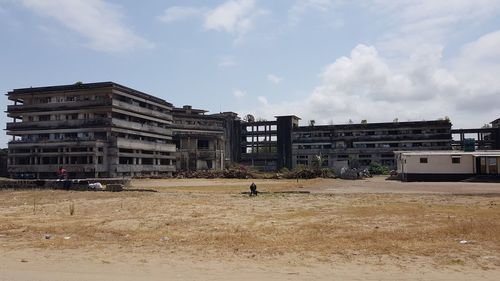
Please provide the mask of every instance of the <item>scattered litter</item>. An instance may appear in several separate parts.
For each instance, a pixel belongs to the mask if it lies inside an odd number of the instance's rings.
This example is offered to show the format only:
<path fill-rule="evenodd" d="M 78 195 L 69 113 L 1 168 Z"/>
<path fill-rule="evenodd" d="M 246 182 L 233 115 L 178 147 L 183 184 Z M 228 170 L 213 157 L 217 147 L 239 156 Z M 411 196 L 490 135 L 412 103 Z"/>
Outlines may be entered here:
<path fill-rule="evenodd" d="M 29 262 L 25 259 L 21 259 L 20 262 L 24 263 Z"/>
<path fill-rule="evenodd" d="M 99 191 L 104 190 L 104 188 L 100 182 L 95 182 L 97 183 L 89 183 L 89 189 Z"/>
<path fill-rule="evenodd" d="M 484 256 L 481 258 L 486 259 L 495 259 L 498 257 L 494 256 Z"/>
<path fill-rule="evenodd" d="M 45 234 L 44 236 L 45 240 L 46 238 L 47 240 L 52 238 L 52 235 L 48 234 Z"/>
<path fill-rule="evenodd" d="M 368 169 L 362 169 L 354 168 L 350 169 L 346 167 L 342 167 L 340 173 L 340 178 L 343 179 L 351 179 L 349 180 L 364 179 L 370 177 L 372 177 Z"/>
<path fill-rule="evenodd" d="M 165 236 L 163 237 L 162 238 L 161 236 L 160 241 L 165 242 L 170 240 L 170 238 Z"/>
<path fill-rule="evenodd" d="M 475 241 L 467 240 L 462 240 L 458 243 L 463 244 L 473 244 L 474 242 Z"/>
<path fill-rule="evenodd" d="M 62 239 L 67 240 L 71 239 L 71 237 L 70 236 L 66 236 Z"/>

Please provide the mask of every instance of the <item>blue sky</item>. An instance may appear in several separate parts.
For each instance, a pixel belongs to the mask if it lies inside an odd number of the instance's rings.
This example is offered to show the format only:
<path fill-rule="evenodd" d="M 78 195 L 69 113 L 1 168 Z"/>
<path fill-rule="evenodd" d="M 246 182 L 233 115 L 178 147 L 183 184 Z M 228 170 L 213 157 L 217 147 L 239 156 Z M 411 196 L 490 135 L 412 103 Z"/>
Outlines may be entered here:
<path fill-rule="evenodd" d="M 165 99 L 177 106 L 188 104 L 214 112 L 231 111 L 270 119 L 273 115 L 294 114 L 302 118 L 304 124 L 312 118 L 319 124 L 335 124 L 366 119 L 370 122 L 401 120 L 429 120 L 449 116 L 455 127 L 476 127 L 500 117 L 500 0 L 452 0 L 448 1 L 410 0 L 369 0 L 363 1 L 323 0 L 142 1 L 92 0 L 0 0 L 0 89 L 3 93 L 16 88 L 86 82 L 113 81 Z M 1 133 L 0 146 L 5 146 L 8 137 Z M 0 102 L 5 110 L 8 100 L 3 96 Z M 8 121 L 4 114 L 0 119 L 3 124 Z"/>

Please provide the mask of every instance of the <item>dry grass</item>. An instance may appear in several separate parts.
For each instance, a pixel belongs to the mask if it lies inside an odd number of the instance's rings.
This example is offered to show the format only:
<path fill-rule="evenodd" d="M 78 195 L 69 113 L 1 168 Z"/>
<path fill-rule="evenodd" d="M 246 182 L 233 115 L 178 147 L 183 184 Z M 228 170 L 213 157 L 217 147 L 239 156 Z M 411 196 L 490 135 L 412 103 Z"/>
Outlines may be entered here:
<path fill-rule="evenodd" d="M 237 182 L 238 188 L 231 185 L 213 188 L 218 192 L 207 192 L 211 188 L 206 186 L 183 189 L 172 187 L 163 187 L 159 193 L 124 192 L 120 193 L 47 191 L 0 191 L 0 216 L 0 234 L 4 235 L 2 247 L 67 248 L 82 248 L 88 245 L 102 246 L 113 245 L 125 249 L 150 249 L 220 258 L 235 255 L 246 257 L 272 258 L 279 255 L 313 258 L 321 262 L 339 258 L 347 259 L 385 255 L 403 259 L 415 256 L 429 257 L 439 264 L 451 265 L 472 264 L 489 267 L 500 265 L 500 197 L 439 195 L 353 194 L 332 195 L 328 194 L 299 195 L 295 194 L 268 194 L 252 198 L 241 195 L 236 191 L 246 190 L 241 182 Z M 278 183 L 269 184 L 269 189 L 282 189 Z M 43 239 L 46 233 L 52 234 L 52 239 Z M 469 244 L 459 244 L 461 240 L 473 241 Z M 78 212 L 74 212 L 74 205 L 78 206 Z M 483 256 L 493 256 L 486 261 Z M 73 210 L 68 213 L 68 204 Z M 285 186 L 294 184 L 286 181 Z"/>

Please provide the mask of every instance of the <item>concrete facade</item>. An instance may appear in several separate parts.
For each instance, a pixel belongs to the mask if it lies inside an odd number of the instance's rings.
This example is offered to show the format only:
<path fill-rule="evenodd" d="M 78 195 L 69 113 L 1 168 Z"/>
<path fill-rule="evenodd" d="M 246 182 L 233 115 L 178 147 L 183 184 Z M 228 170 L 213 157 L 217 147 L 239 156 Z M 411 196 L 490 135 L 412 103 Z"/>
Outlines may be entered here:
<path fill-rule="evenodd" d="M 474 143 L 474 150 L 496 150 L 500 149 L 500 118 L 499 118 L 491 122 L 489 127 L 487 126 L 482 128 L 452 129 L 453 142 L 452 144 L 453 148 L 459 150 L 463 150 L 465 146 L 465 143 L 468 137 L 473 139 Z"/>
<path fill-rule="evenodd" d="M 176 146 L 176 155 L 177 170 L 182 171 L 208 170 L 213 169 L 223 169 L 232 163 L 236 161 L 232 145 L 232 141 L 235 137 L 235 131 L 234 126 L 239 126 L 237 115 L 236 113 L 228 112 L 217 114 L 206 115 L 207 110 L 193 109 L 191 106 L 187 105 L 180 108 L 173 108 L 173 115 L 174 121 L 172 125 L 173 137 L 173 141 Z"/>
<path fill-rule="evenodd" d="M 8 171 L 12 178 L 55 178 L 58 167 L 64 167 L 71 178 L 118 177 L 126 176 L 170 174 L 175 170 L 175 147 L 172 141 L 172 130 L 170 126 L 172 122 L 172 105 L 163 100 L 112 82 L 105 82 L 48 87 L 16 89 L 7 94 L 9 100 L 13 101 L 15 105 L 9 105 L 7 109 L 8 116 L 13 118 L 13 122 L 7 123 L 7 134 L 13 136 L 8 145 L 9 149 Z"/>
<path fill-rule="evenodd" d="M 176 108 L 165 100 L 110 82 L 45 87 L 16 89 L 8 93 L 8 97 L 14 104 L 8 106 L 7 113 L 14 121 L 7 123 L 7 133 L 13 137 L 9 143 L 8 172 L 11 177 L 55 178 L 58 167 L 63 166 L 72 177 L 120 177 L 162 175 L 169 175 L 177 171 L 223 169 L 232 164 L 240 163 L 265 171 L 275 171 L 285 167 L 291 169 L 300 165 L 312 166 L 319 155 L 323 159 L 322 166 L 333 168 L 343 166 L 365 167 L 374 161 L 396 169 L 394 150 L 447 150 L 452 148 L 451 123 L 447 120 L 306 126 L 299 126 L 299 117 L 291 115 L 277 117 L 271 121 L 241 120 L 235 112 L 210 113 L 187 106 Z M 500 119 L 492 122 L 493 130 L 499 130 Z"/>
<path fill-rule="evenodd" d="M 291 115 L 289 116 L 277 116 L 275 121 L 250 121 L 242 122 L 240 128 L 241 132 L 240 153 L 241 156 L 239 162 L 245 165 L 252 166 L 259 170 L 266 171 L 275 171 L 285 167 L 292 168 L 292 131 L 297 128 L 300 118 Z"/>
<path fill-rule="evenodd" d="M 312 166 L 315 156 L 321 155 L 324 160 L 322 164 L 325 167 L 337 167 L 347 164 L 352 167 L 367 167 L 371 162 L 376 162 L 394 169 L 396 165 L 393 151 L 401 150 L 438 150 L 451 149 L 451 123 L 447 120 L 438 120 L 434 121 L 398 122 L 354 124 L 319 126 L 302 126 L 295 129 L 292 134 L 293 150 L 293 167 L 300 165 Z"/>

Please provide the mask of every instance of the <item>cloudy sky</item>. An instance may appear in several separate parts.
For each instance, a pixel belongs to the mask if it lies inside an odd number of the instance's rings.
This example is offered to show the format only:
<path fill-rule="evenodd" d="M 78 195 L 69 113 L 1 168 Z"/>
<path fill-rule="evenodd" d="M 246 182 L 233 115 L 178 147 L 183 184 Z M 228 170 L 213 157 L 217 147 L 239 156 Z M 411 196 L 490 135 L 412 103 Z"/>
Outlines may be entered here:
<path fill-rule="evenodd" d="M 500 0 L 352 0 L 207 0 L 203 1 L 67 0 L 0 0 L 0 91 L 4 93 L 16 88 L 86 82 L 113 81 L 163 98 L 177 106 L 188 104 L 214 112 L 233 111 L 269 119 L 276 115 L 293 114 L 303 118 L 303 125 L 313 118 L 319 124 L 336 124 L 365 119 L 371 122 L 418 120 L 431 120 L 449 116 L 455 127 L 478 127 L 500 117 Z M 3 133 L 0 137 L 0 146 L 4 148 L 7 138 Z M 8 100 L 2 95 L 0 102 L 5 110 Z M 7 121 L 4 113 L 0 119 L 3 124 Z"/>

